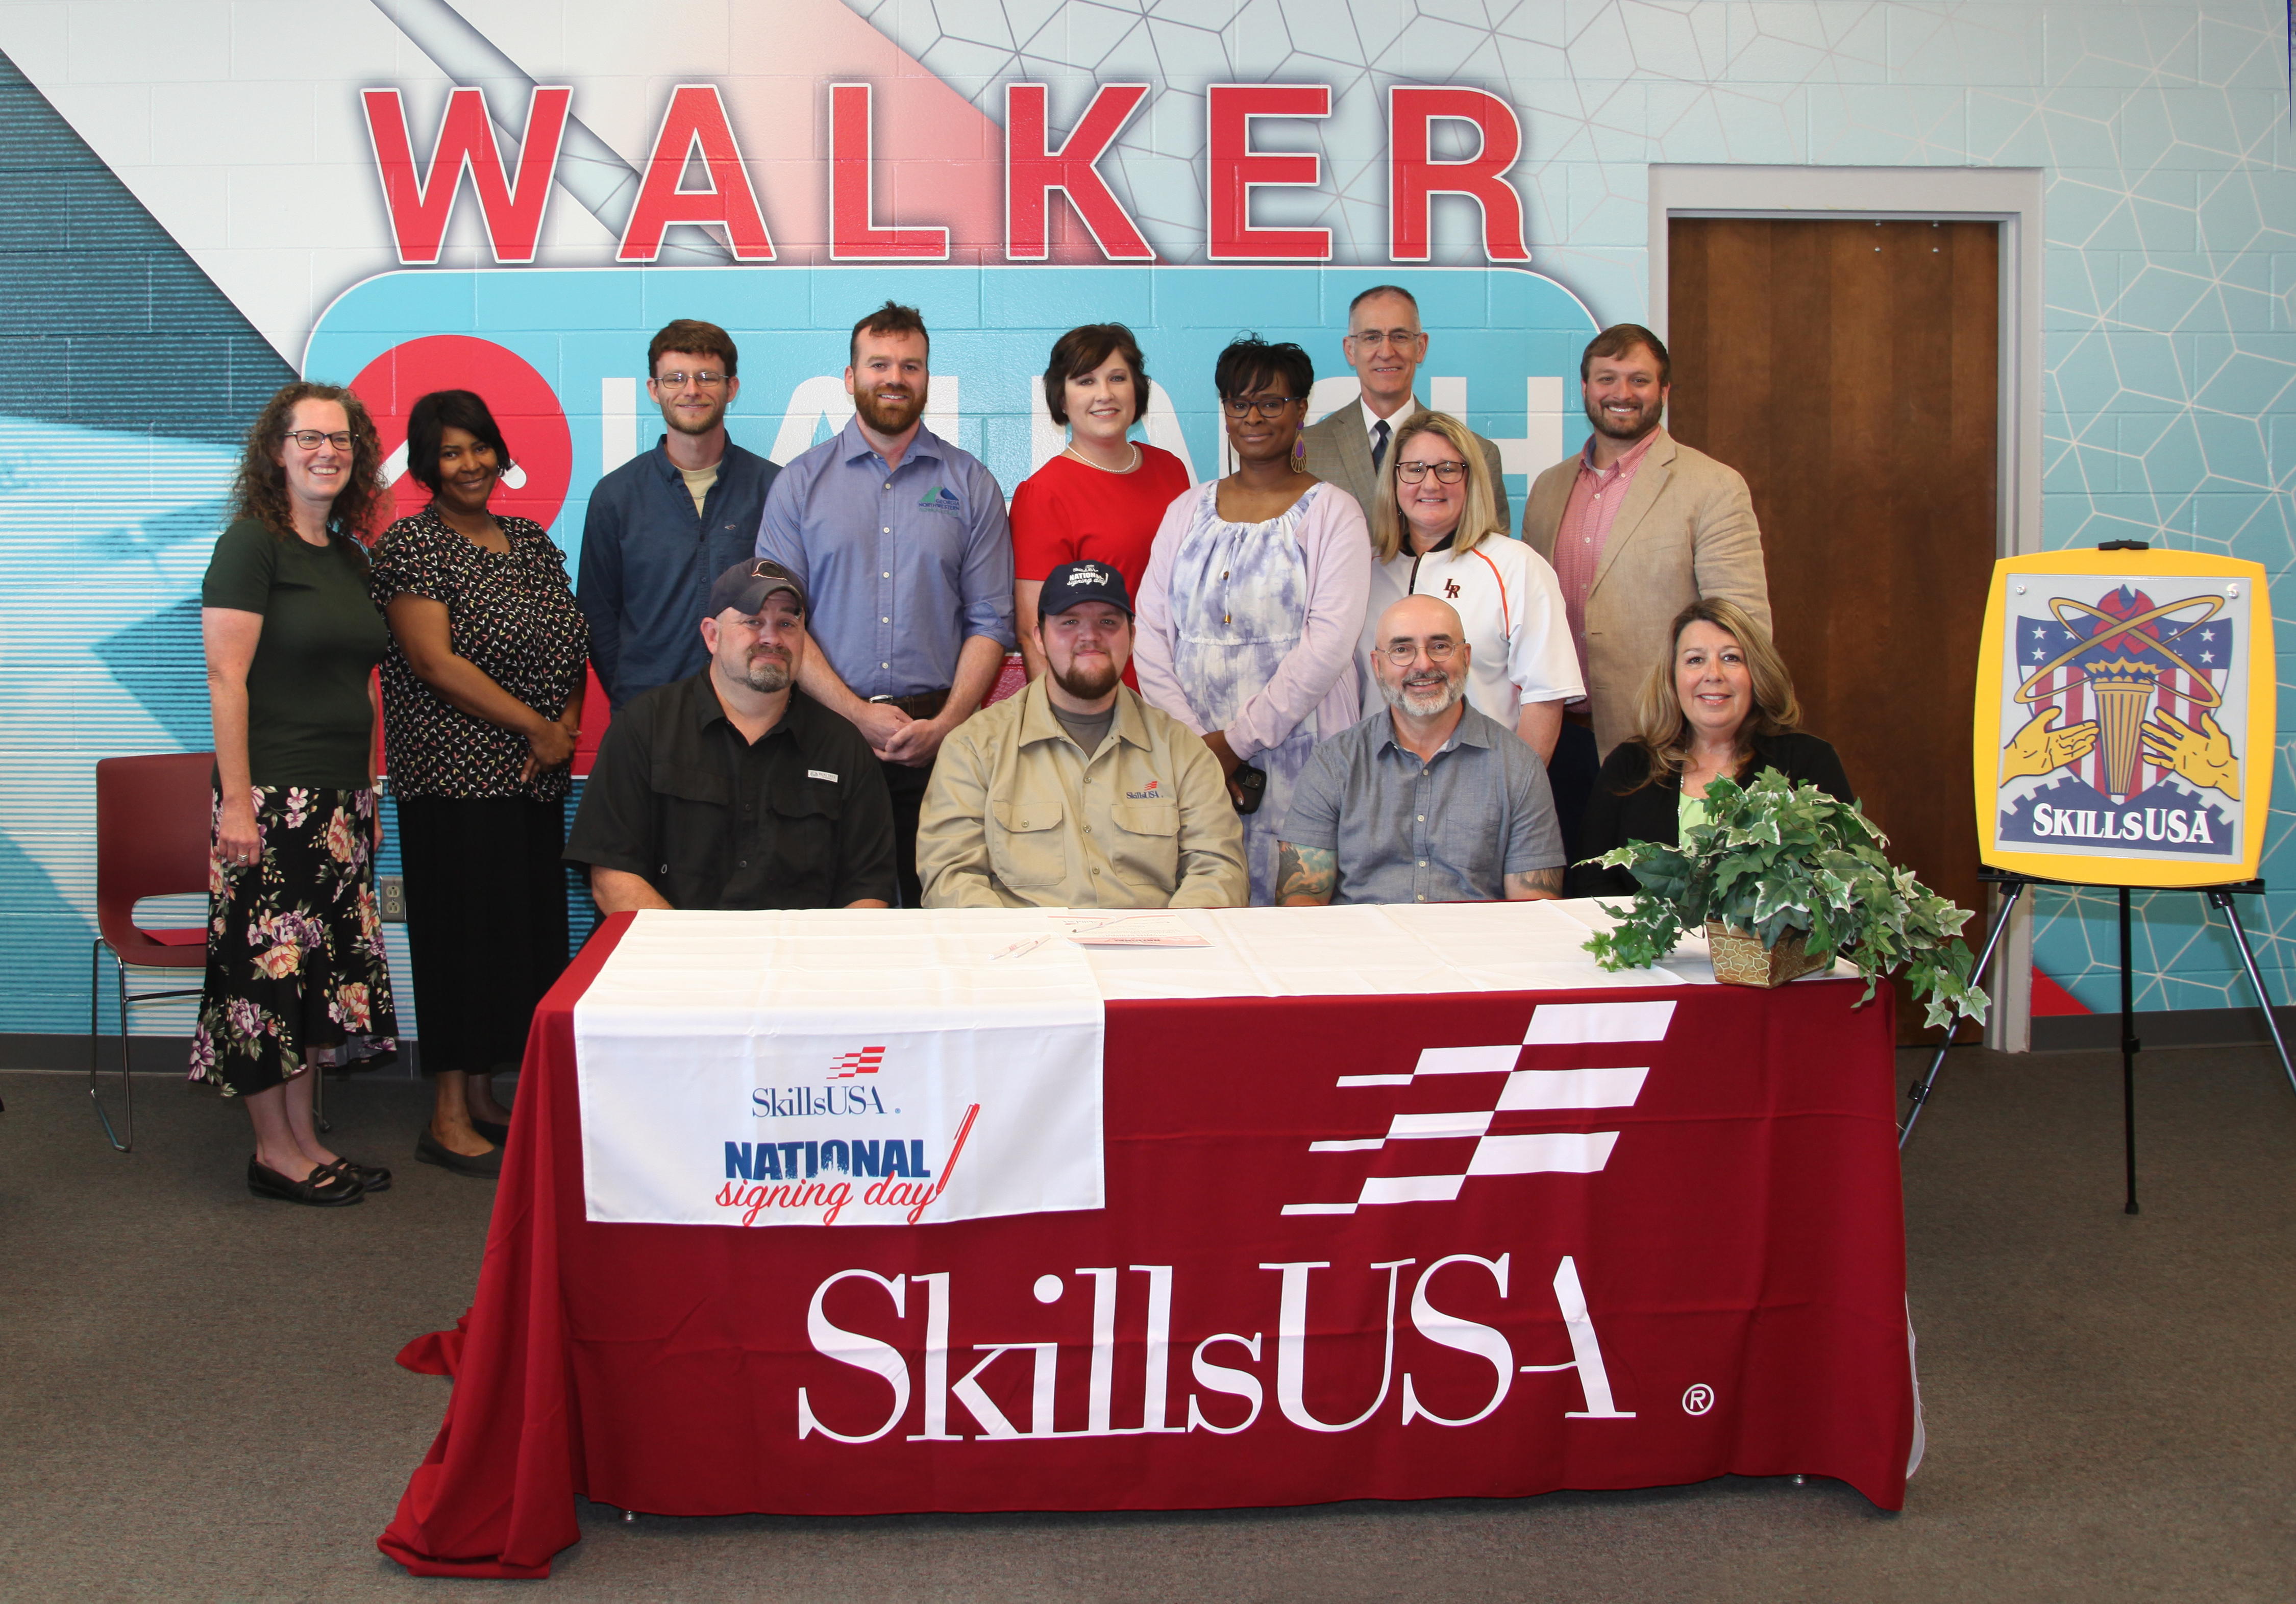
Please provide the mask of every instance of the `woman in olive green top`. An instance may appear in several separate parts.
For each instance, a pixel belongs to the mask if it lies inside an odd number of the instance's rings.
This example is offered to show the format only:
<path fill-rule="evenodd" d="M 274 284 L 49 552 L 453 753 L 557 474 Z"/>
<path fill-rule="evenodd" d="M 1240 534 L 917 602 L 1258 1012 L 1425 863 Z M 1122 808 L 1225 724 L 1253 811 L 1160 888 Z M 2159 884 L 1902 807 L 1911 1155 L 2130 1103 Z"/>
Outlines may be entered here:
<path fill-rule="evenodd" d="M 390 1185 L 390 1172 L 340 1158 L 320 1143 L 312 1116 L 312 1074 L 321 1067 L 377 1061 L 395 1052 L 395 1014 L 373 881 L 379 827 L 373 768 L 374 718 L 369 676 L 386 651 L 388 630 L 366 593 L 367 560 L 359 538 L 383 498 L 379 438 L 364 405 L 346 389 L 296 382 L 275 395 L 248 435 L 234 492 L 236 520 L 219 536 L 202 585 L 202 631 L 217 757 L 207 970 L 190 1074 L 246 1102 L 257 1139 L 247 1177 L 254 1195 L 317 1206 L 350 1204 Z"/>

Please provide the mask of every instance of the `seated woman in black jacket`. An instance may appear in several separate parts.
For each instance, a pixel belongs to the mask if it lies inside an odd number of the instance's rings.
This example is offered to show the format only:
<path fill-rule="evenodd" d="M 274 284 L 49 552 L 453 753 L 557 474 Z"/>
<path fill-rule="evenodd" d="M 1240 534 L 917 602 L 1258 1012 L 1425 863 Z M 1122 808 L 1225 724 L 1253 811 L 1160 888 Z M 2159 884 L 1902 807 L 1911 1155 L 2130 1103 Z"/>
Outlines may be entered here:
<path fill-rule="evenodd" d="M 1839 758 L 1829 743 L 1792 728 L 1800 713 L 1789 673 L 1764 629 L 1734 602 L 1710 597 L 1690 604 L 1672 622 L 1670 659 L 1655 664 L 1636 697 L 1635 734 L 1608 755 L 1587 806 L 1578 850 L 1590 859 L 1635 839 L 1677 843 L 1684 823 L 1700 818 L 1708 782 L 1722 775 L 1747 784 L 1763 769 L 1775 769 L 1794 784 L 1811 783 L 1845 803 L 1855 800 Z M 1632 896 L 1638 888 L 1628 870 L 1580 863 L 1569 872 L 1569 895 Z"/>

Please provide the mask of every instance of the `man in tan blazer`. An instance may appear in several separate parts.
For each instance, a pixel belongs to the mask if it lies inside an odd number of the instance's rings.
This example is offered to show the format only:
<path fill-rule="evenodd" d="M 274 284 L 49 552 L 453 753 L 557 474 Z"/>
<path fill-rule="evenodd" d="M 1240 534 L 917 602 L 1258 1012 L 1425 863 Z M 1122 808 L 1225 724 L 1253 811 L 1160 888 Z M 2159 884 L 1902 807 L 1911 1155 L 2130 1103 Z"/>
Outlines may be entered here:
<path fill-rule="evenodd" d="M 1771 624 L 1759 535 L 1746 482 L 1736 471 L 1674 439 L 1660 425 L 1670 382 L 1669 358 L 1659 336 L 1639 325 L 1621 323 L 1598 333 L 1582 357 L 1582 397 L 1594 431 L 1581 453 L 1542 472 L 1534 482 L 1526 506 L 1521 537 L 1555 568 L 1579 655 L 1598 752 L 1605 756 L 1631 732 L 1633 698 L 1652 667 L 1669 651 L 1669 626 L 1682 608 L 1702 597 L 1721 596 L 1738 602 L 1767 629 Z"/>
<path fill-rule="evenodd" d="M 1358 402 L 1336 410 L 1301 432 L 1307 471 L 1345 488 L 1356 498 L 1370 525 L 1382 478 L 1383 453 L 1393 435 L 1421 406 L 1413 391 L 1416 371 L 1426 356 L 1431 339 L 1421 328 L 1416 299 L 1398 285 L 1376 285 L 1359 293 L 1349 307 L 1349 331 L 1342 342 L 1343 354 L 1361 385 Z M 1494 490 L 1500 528 L 1511 527 L 1511 511 L 1496 445 L 1477 435 Z"/>

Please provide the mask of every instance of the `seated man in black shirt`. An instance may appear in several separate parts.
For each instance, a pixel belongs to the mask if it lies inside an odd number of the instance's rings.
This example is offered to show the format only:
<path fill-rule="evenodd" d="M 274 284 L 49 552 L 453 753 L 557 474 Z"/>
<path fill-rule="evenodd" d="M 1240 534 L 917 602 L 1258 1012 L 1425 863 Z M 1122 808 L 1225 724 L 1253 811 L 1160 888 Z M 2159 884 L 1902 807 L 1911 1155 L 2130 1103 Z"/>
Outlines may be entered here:
<path fill-rule="evenodd" d="M 700 628 L 711 661 L 700 674 L 646 692 L 619 709 L 603 739 L 563 856 L 589 869 L 593 896 L 604 913 L 647 908 L 744 910 L 889 906 L 896 890 L 891 808 L 880 766 L 858 730 L 795 688 L 806 640 L 806 602 L 800 583 L 776 562 L 745 559 L 717 577 Z"/>

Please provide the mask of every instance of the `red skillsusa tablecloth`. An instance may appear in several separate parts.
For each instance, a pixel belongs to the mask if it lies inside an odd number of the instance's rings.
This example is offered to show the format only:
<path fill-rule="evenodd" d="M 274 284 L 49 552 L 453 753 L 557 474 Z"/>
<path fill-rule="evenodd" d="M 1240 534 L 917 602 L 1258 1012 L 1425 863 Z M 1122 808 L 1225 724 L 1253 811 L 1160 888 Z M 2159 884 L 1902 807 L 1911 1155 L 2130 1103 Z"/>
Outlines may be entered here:
<path fill-rule="evenodd" d="M 572 1010 L 621 933 L 619 920 L 595 938 L 537 1012 L 475 1304 L 463 1330 L 417 1340 L 402 1360 L 455 1376 L 444 1424 L 379 1545 L 418 1574 L 538 1577 L 578 1535 L 576 1498 L 670 1515 L 1219 1507 L 1620 1488 L 1799 1471 L 1844 1479 L 1881 1507 L 1900 1507 L 1915 1429 L 1888 992 L 1860 1010 L 1854 981 L 1808 981 L 1770 994 L 1714 985 L 1559 992 L 1111 1002 L 1105 1013 L 1105 1209 L 860 1230 L 607 1224 L 586 1220 Z M 1488 1072 L 1416 1073 L 1427 1048 L 1495 1052 Z M 1488 1173 L 1490 1153 L 1546 1153 L 1540 1173 Z"/>

